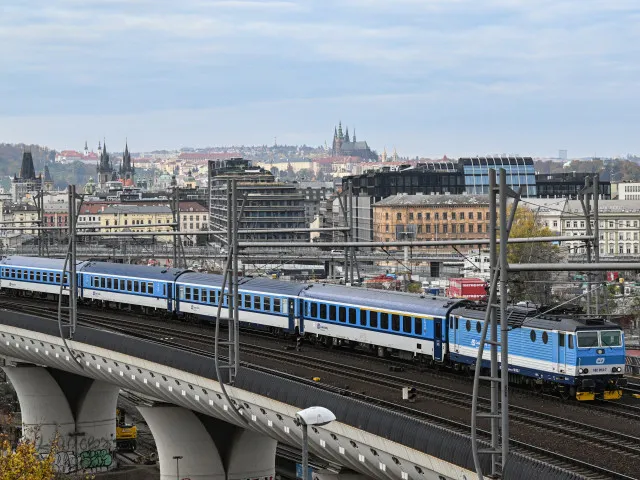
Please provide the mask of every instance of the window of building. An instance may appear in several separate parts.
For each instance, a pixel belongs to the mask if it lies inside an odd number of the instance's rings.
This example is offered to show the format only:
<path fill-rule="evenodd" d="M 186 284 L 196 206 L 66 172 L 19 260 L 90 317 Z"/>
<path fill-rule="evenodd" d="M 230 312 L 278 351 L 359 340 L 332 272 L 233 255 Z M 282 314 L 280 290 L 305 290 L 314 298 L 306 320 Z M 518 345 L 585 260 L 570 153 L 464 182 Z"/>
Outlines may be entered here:
<path fill-rule="evenodd" d="M 447 224 L 443 224 L 442 227 L 442 232 L 443 234 L 447 234 L 448 232 L 448 226 Z"/>
<path fill-rule="evenodd" d="M 477 220 L 482 220 L 482 212 L 477 212 Z"/>
<path fill-rule="evenodd" d="M 468 218 L 469 220 L 473 220 L 474 218 L 473 212 L 468 212 Z"/>
<path fill-rule="evenodd" d="M 452 220 L 456 220 L 456 212 L 451 212 L 451 218 Z"/>
<path fill-rule="evenodd" d="M 414 220 L 414 214 L 415 213 L 411 212 L 409 214 L 409 220 Z"/>
<path fill-rule="evenodd" d="M 448 218 L 448 214 L 447 212 L 443 212 L 442 216 L 443 220 L 447 220 Z"/>
<path fill-rule="evenodd" d="M 478 224 L 477 227 L 477 233 L 482 233 L 482 224 Z"/>
<path fill-rule="evenodd" d="M 473 233 L 473 224 L 469 224 L 468 227 L 468 231 L 469 233 Z"/>
<path fill-rule="evenodd" d="M 452 224 L 451 227 L 451 233 L 454 234 L 456 233 L 456 224 Z"/>
<path fill-rule="evenodd" d="M 402 215 L 401 213 L 397 213 L 397 220 L 402 220 Z"/>
<path fill-rule="evenodd" d="M 439 212 L 435 212 L 434 216 L 435 220 L 439 220 Z"/>
<path fill-rule="evenodd" d="M 422 212 L 418 212 L 417 214 L 417 218 L 418 220 L 422 220 Z"/>
<path fill-rule="evenodd" d="M 389 218 L 389 213 L 387 212 L 385 212 L 385 219 L 388 220 Z"/>
<path fill-rule="evenodd" d="M 431 233 L 431 226 L 432 225 L 429 224 L 425 225 L 425 233 Z"/>
<path fill-rule="evenodd" d="M 465 215 L 464 212 L 459 212 L 459 216 L 460 220 L 464 220 L 465 219 Z"/>
<path fill-rule="evenodd" d="M 426 212 L 425 214 L 425 218 L 426 220 L 430 220 L 431 214 L 430 216 L 430 212 Z"/>

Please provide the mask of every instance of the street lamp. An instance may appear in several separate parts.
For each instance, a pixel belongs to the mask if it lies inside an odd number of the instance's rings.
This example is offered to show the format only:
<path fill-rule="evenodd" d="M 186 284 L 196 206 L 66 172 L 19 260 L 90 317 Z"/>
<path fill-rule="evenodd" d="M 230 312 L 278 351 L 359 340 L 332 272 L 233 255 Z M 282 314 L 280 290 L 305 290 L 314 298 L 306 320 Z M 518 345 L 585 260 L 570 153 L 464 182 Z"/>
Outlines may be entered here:
<path fill-rule="evenodd" d="M 308 475 L 308 433 L 307 428 L 309 425 L 314 426 L 323 426 L 330 423 L 336 419 L 335 414 L 326 408 L 317 406 L 313 406 L 296 413 L 296 417 L 302 427 L 303 438 L 302 461 L 302 476 L 303 480 L 311 480 Z"/>
<path fill-rule="evenodd" d="M 172 458 L 176 460 L 176 480 L 180 480 L 179 469 L 179 461 L 184 457 L 182 456 L 173 456 L 174 457 Z"/>

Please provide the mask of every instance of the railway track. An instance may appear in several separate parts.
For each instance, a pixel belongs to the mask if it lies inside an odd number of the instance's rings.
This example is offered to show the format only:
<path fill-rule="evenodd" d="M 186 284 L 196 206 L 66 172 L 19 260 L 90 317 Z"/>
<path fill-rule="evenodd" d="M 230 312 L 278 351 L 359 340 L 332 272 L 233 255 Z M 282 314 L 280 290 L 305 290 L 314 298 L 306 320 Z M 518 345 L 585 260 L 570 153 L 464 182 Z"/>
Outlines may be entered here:
<path fill-rule="evenodd" d="M 640 438 L 627 435 L 517 406 L 510 406 L 512 422 L 525 424 L 549 432 L 590 443 L 632 456 L 640 456 Z M 83 313 L 79 314 L 79 322 L 86 325 L 114 330 L 148 340 L 201 355 L 211 357 L 211 351 L 176 343 L 178 341 L 209 345 L 213 344 L 212 336 L 193 332 L 185 333 L 173 328 L 145 325 L 133 320 L 121 319 L 110 319 L 94 314 Z M 408 382 L 391 375 L 326 360 L 311 358 L 289 351 L 285 352 L 271 348 L 241 343 L 242 352 L 290 364 L 323 370 L 344 377 L 398 390 L 406 386 Z M 514 452 L 584 476 L 589 479 L 628 479 L 632 478 L 605 468 L 522 442 L 510 440 Z M 468 425 L 404 405 L 318 383 L 243 361 L 244 366 L 279 375 L 289 376 L 296 381 L 335 391 L 421 419 L 467 435 L 469 430 Z M 410 385 L 415 387 L 421 397 L 469 409 L 472 395 L 420 382 L 414 382 Z M 25 306 L 21 304 L 19 310 L 24 313 L 31 313 L 49 318 L 58 318 L 47 306 Z M 480 398 L 480 409 L 488 410 L 489 399 Z M 17 302 L 0 302 L 0 307 L 15 308 Z M 481 430 L 480 435 L 488 441 L 490 432 Z"/>

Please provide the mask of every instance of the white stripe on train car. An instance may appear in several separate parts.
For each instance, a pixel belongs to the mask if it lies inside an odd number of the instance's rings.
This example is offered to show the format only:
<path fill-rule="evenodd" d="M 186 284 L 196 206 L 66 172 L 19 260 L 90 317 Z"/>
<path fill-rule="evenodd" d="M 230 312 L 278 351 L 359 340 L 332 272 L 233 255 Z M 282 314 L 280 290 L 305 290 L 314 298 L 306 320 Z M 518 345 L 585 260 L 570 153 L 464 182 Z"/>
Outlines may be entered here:
<path fill-rule="evenodd" d="M 49 284 L 33 282 L 26 282 L 18 281 L 14 279 L 3 279 L 2 284 L 2 288 L 8 288 L 28 291 L 33 292 L 38 292 L 56 294 L 60 293 L 60 284 Z M 68 288 L 67 286 L 63 291 L 63 295 L 69 295 Z"/>
<path fill-rule="evenodd" d="M 98 300 L 119 303 L 124 303 L 128 304 L 162 309 L 167 310 L 168 300 L 164 298 L 128 294 L 124 292 L 118 292 L 102 290 L 95 290 L 90 288 L 84 287 L 82 298 Z"/>
<path fill-rule="evenodd" d="M 289 318 L 285 316 L 278 316 L 274 314 L 264 313 L 251 311 L 239 310 L 239 320 L 242 322 L 253 323 L 268 326 L 283 328 L 289 328 Z M 214 305 L 200 304 L 195 304 L 180 299 L 180 312 L 184 313 L 187 312 L 214 318 L 217 316 L 218 307 Z M 221 317 L 229 317 L 229 309 L 223 307 L 221 310 Z"/>
<path fill-rule="evenodd" d="M 391 348 L 419 354 L 425 354 L 433 356 L 434 349 L 433 340 L 398 335 L 361 328 L 356 328 L 330 323 L 321 322 L 305 319 L 305 332 L 309 334 L 314 334 L 349 340 L 356 342 Z M 443 354 L 446 353 L 446 345 L 443 341 Z M 419 343 L 422 348 L 417 348 Z"/>

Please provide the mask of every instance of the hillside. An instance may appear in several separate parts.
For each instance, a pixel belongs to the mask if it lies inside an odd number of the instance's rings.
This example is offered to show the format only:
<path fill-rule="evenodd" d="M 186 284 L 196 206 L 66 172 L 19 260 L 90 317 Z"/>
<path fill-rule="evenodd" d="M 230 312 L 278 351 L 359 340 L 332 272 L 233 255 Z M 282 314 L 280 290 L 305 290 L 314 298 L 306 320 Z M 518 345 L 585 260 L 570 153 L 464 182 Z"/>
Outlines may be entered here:
<path fill-rule="evenodd" d="M 12 144 L 0 143 L 0 176 L 12 176 L 19 173 L 22 158 L 22 154 L 25 148 L 30 148 L 33 156 L 36 172 L 42 173 L 45 159 L 48 158 L 49 162 L 53 162 L 55 157 L 55 151 L 36 145 Z"/>

